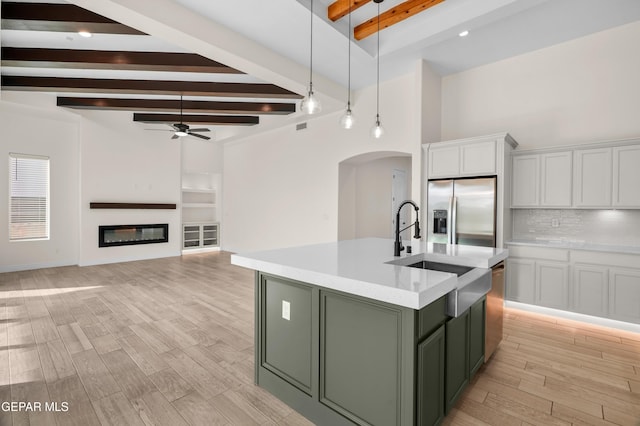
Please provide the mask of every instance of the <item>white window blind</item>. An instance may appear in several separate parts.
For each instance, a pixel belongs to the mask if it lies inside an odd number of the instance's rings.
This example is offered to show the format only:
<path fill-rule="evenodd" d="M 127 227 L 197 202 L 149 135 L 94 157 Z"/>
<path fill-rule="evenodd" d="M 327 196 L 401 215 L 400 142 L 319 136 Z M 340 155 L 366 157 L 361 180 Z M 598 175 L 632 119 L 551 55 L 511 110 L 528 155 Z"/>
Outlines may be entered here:
<path fill-rule="evenodd" d="M 9 210 L 9 237 L 10 241 L 45 239 L 49 239 L 49 158 L 28 155 L 9 153 Z"/>

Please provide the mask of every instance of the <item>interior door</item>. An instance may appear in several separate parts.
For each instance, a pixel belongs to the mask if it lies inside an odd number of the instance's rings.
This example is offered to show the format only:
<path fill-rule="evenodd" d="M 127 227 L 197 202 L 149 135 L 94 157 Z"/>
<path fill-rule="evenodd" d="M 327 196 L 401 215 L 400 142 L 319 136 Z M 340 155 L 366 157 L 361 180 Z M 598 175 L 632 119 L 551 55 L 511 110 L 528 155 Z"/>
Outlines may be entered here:
<path fill-rule="evenodd" d="M 454 194 L 456 201 L 456 219 L 455 230 L 456 236 L 455 243 L 464 244 L 480 246 L 495 247 L 495 223 L 496 201 L 496 177 L 488 178 L 460 179 L 455 181 Z"/>
<path fill-rule="evenodd" d="M 407 182 L 406 171 L 397 169 L 393 169 L 392 174 L 392 185 L 391 216 L 392 220 L 391 227 L 391 238 L 395 238 L 395 225 L 396 215 L 399 205 L 408 198 L 407 193 Z M 410 208 L 406 208 L 401 212 L 400 219 L 400 230 L 407 226 L 409 220 Z"/>

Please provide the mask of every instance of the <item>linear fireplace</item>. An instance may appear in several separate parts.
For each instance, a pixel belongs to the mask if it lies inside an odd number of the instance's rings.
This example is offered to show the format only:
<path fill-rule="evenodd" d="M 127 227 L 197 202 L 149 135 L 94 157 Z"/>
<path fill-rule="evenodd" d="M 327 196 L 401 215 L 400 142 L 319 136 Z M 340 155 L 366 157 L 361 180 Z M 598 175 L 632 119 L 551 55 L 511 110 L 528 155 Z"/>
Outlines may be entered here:
<path fill-rule="evenodd" d="M 117 225 L 99 226 L 99 247 L 105 247 L 142 244 L 161 243 L 168 242 L 168 224 L 142 224 L 140 225 Z"/>

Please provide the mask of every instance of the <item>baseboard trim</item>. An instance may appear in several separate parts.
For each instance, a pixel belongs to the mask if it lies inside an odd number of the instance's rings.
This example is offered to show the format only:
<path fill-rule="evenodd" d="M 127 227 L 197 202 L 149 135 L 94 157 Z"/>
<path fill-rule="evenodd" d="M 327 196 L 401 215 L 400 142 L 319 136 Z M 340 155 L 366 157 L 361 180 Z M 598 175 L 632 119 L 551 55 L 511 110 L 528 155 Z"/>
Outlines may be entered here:
<path fill-rule="evenodd" d="M 182 255 L 195 254 L 199 253 L 214 252 L 221 251 L 221 247 L 207 247 L 207 248 L 187 249 L 183 249 L 182 251 Z"/>
<path fill-rule="evenodd" d="M 640 333 L 640 324 L 631 323 L 622 321 L 598 317 L 572 312 L 550 308 L 527 304 L 519 302 L 505 300 L 505 307 L 513 308 L 535 313 L 558 317 L 562 318 L 586 323 L 596 325 L 628 331 L 636 333 Z"/>
<path fill-rule="evenodd" d="M 33 270 L 47 268 L 59 267 L 68 266 L 76 266 L 78 265 L 77 261 L 55 261 L 53 262 L 47 262 L 35 264 L 12 265 L 0 266 L 0 273 L 16 272 L 20 271 Z"/>

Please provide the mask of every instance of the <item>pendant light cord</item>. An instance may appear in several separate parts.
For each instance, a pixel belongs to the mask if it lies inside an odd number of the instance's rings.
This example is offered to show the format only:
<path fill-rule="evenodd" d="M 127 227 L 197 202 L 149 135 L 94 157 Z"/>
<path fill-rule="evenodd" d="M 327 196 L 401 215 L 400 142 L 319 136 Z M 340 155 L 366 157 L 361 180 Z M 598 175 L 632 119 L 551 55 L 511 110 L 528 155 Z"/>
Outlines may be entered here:
<path fill-rule="evenodd" d="M 312 93 L 312 80 L 313 58 L 313 0 L 311 0 L 310 7 L 310 62 L 310 81 L 309 92 Z"/>
<path fill-rule="evenodd" d="M 380 65 L 379 67 L 380 61 L 380 3 L 377 3 L 378 14 L 377 19 L 377 81 L 376 104 L 376 121 L 379 122 L 379 73 Z"/>
<path fill-rule="evenodd" d="M 348 98 L 347 109 L 350 110 L 350 106 L 351 84 L 351 20 L 352 0 L 349 0 L 349 4 L 348 27 Z"/>

